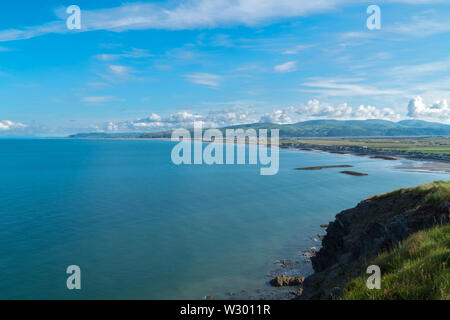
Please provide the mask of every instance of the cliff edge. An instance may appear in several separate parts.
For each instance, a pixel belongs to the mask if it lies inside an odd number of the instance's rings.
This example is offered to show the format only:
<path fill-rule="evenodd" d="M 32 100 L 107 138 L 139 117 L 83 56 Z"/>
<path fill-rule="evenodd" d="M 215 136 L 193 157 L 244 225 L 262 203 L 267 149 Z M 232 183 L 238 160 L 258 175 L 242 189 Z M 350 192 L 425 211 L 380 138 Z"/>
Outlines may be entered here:
<path fill-rule="evenodd" d="M 344 289 L 352 280 L 360 276 L 379 254 L 393 252 L 405 239 L 422 230 L 426 230 L 434 227 L 448 225 L 450 221 L 450 181 L 438 181 L 416 187 L 398 190 L 386 194 L 374 196 L 358 204 L 355 208 L 343 211 L 337 215 L 335 221 L 329 224 L 326 235 L 323 239 L 322 246 L 316 256 L 311 259 L 315 273 L 304 280 L 303 293 L 300 299 L 336 299 L 341 297 Z"/>

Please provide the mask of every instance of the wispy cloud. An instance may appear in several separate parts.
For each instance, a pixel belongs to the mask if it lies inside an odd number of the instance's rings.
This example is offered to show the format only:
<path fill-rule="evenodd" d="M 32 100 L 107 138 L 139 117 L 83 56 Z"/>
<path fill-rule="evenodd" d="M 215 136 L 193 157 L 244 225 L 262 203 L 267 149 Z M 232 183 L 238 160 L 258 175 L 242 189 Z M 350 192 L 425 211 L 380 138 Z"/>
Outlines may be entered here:
<path fill-rule="evenodd" d="M 87 97 L 83 97 L 81 100 L 82 102 L 90 104 L 101 104 L 111 102 L 122 102 L 126 100 L 113 96 L 89 96 Z"/>
<path fill-rule="evenodd" d="M 302 45 L 297 45 L 289 49 L 283 51 L 282 54 L 287 55 L 294 55 L 300 53 L 300 52 L 308 49 L 313 47 L 315 46 L 310 44 L 304 45 L 306 44 L 300 44 Z"/>
<path fill-rule="evenodd" d="M 96 55 L 96 59 L 103 61 L 111 61 L 122 58 L 135 59 L 139 59 L 143 58 L 152 57 L 152 55 L 146 50 L 134 48 L 130 51 L 128 51 L 118 54 L 102 54 Z"/>
<path fill-rule="evenodd" d="M 450 70 L 450 58 L 445 60 L 437 61 L 416 64 L 414 65 L 405 65 L 397 66 L 386 71 L 390 75 L 397 78 L 404 78 L 413 79 L 417 77 L 425 75 L 448 74 Z"/>
<path fill-rule="evenodd" d="M 425 14 L 413 16 L 406 22 L 397 22 L 394 26 L 386 28 L 386 32 L 391 32 L 395 33 L 414 37 L 423 36 L 427 36 L 444 33 L 450 32 L 450 22 L 447 15 L 443 16 L 440 16 L 436 14 L 430 14 L 430 12 L 426 12 Z"/>
<path fill-rule="evenodd" d="M 133 70 L 129 67 L 121 65 L 110 65 L 108 68 L 110 72 L 116 75 L 123 76 L 127 75 L 133 72 Z"/>
<path fill-rule="evenodd" d="M 194 83 L 210 87 L 219 87 L 223 78 L 224 77 L 215 74 L 196 72 L 198 73 L 193 73 L 184 75 L 185 79 L 193 83 Z"/>
<path fill-rule="evenodd" d="M 274 71 L 280 73 L 284 73 L 293 72 L 297 70 L 297 63 L 294 61 L 290 61 L 285 63 L 277 65 L 274 67 Z"/>
<path fill-rule="evenodd" d="M 398 90 L 390 89 L 384 89 L 378 88 L 374 86 L 370 86 L 361 84 L 362 79 L 332 79 L 314 78 L 302 84 L 306 88 L 304 88 L 299 91 L 310 92 L 314 92 L 319 93 L 326 96 L 341 96 L 350 97 L 354 96 L 375 95 L 395 95 L 402 94 L 402 92 Z"/>
<path fill-rule="evenodd" d="M 15 50 L 12 48 L 4 47 L 0 46 L 0 52 L 10 52 Z"/>
<path fill-rule="evenodd" d="M 203 28 L 240 24 L 253 26 L 276 19 L 303 16 L 331 10 L 349 0 L 319 0 L 315 1 L 305 0 L 267 0 L 263 1 L 245 0 L 238 1 L 230 0 L 192 0 L 190 1 L 171 1 L 167 3 L 128 3 L 118 7 L 105 9 L 82 11 L 82 31 L 106 30 L 115 31 L 150 29 L 182 30 L 186 29 Z M 62 7 L 58 12 L 60 20 L 51 22 L 38 26 L 25 27 L 20 29 L 11 29 L 0 31 L 0 41 L 7 41 L 28 39 L 50 33 L 67 33 L 64 11 Z"/>

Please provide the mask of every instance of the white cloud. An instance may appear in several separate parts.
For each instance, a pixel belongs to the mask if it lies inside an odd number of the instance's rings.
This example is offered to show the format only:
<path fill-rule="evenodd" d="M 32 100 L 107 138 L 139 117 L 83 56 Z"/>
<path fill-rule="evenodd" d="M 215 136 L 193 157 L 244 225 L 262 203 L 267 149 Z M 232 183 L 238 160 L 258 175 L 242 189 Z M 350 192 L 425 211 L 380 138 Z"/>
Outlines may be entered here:
<path fill-rule="evenodd" d="M 393 110 L 388 108 L 379 109 L 379 108 L 372 106 L 367 106 L 361 105 L 356 108 L 351 107 L 346 102 L 335 106 L 315 100 L 311 100 L 299 107 L 288 107 L 284 109 L 276 110 L 261 117 L 261 122 L 266 122 L 282 124 L 291 123 L 314 119 L 328 119 L 351 120 L 381 119 L 393 121 L 398 121 L 402 117 Z"/>
<path fill-rule="evenodd" d="M 297 63 L 294 61 L 290 61 L 285 63 L 277 65 L 274 67 L 274 71 L 280 73 L 285 73 L 292 72 L 297 70 Z"/>
<path fill-rule="evenodd" d="M 170 1 L 166 3 L 127 3 L 115 8 L 82 11 L 83 23 L 81 32 L 86 31 L 102 30 L 119 31 L 149 29 L 181 30 L 199 28 L 209 28 L 221 26 L 242 24 L 252 26 L 277 19 L 297 17 L 333 10 L 338 6 L 349 1 L 347 0 L 318 0 L 314 1 L 306 0 L 266 0 L 262 1 L 254 0 L 242 0 L 238 1 L 232 0 L 188 0 L 186 1 Z M 56 12 L 61 20 L 51 22 L 38 26 L 27 27 L 20 29 L 9 29 L 0 31 L 0 41 L 7 41 L 27 39 L 51 33 L 68 33 L 65 22 L 67 15 L 62 7 Z"/>
<path fill-rule="evenodd" d="M 120 65 L 111 65 L 108 67 L 110 72 L 116 75 L 120 76 L 124 76 L 130 74 L 132 71 L 132 69 L 128 67 Z"/>
<path fill-rule="evenodd" d="M 388 74 L 401 80 L 414 78 L 426 75 L 431 75 L 442 74 L 446 75 L 450 70 L 450 58 L 445 60 L 437 61 L 423 63 L 412 65 L 408 65 L 398 66 L 386 71 Z"/>
<path fill-rule="evenodd" d="M 289 124 L 295 122 L 291 117 L 289 114 L 290 112 L 289 113 L 286 109 L 284 110 L 276 110 L 270 113 L 267 113 L 260 118 L 260 122 L 265 123 L 266 123 Z"/>
<path fill-rule="evenodd" d="M 95 56 L 98 60 L 105 61 L 112 61 L 121 58 L 138 59 L 150 57 L 153 56 L 146 50 L 134 48 L 130 51 L 127 51 L 123 53 L 117 54 L 100 54 Z"/>
<path fill-rule="evenodd" d="M 94 10 L 82 10 L 82 32 L 100 30 L 121 31 L 151 29 L 180 30 L 203 28 L 212 28 L 221 26 L 242 25 L 255 26 L 287 18 L 302 17 L 334 10 L 348 4 L 358 4 L 360 0 L 238 0 L 179 0 L 173 1 L 150 3 L 126 3 L 118 7 Z M 56 11 L 59 20 L 46 23 L 42 25 L 25 27 L 18 29 L 12 29 L 0 30 L 0 42 L 27 39 L 51 33 L 65 33 L 74 32 L 67 30 L 66 23 L 67 15 L 63 6 Z M 448 31 L 448 24 L 421 23 L 419 28 L 412 23 L 408 26 L 397 26 L 398 32 L 411 32 L 428 30 L 436 32 Z M 445 1 L 409 0 L 392 0 L 388 2 L 415 4 L 424 4 L 437 3 Z"/>
<path fill-rule="evenodd" d="M 0 131 L 7 131 L 15 129 L 22 129 L 27 127 L 27 125 L 20 123 L 16 123 L 9 120 L 1 120 L 0 123 Z"/>
<path fill-rule="evenodd" d="M 387 89 L 381 89 L 374 86 L 359 84 L 363 79 L 332 79 L 314 78 L 302 84 L 305 88 L 299 91 L 311 92 L 315 92 L 327 96 L 343 96 L 347 97 L 351 96 L 355 96 L 380 95 L 398 95 L 403 93 L 399 90 Z"/>
<path fill-rule="evenodd" d="M 139 131 L 143 132 L 148 131 L 158 131 L 169 130 L 179 128 L 192 128 L 195 122 L 202 122 L 204 127 L 214 128 L 242 124 L 258 122 L 259 116 L 248 110 L 248 108 L 224 108 L 226 109 L 210 111 L 205 114 L 195 113 L 187 111 L 181 111 L 163 116 L 153 113 L 149 117 L 128 121 L 123 121 L 115 123 L 107 123 L 102 128 L 103 131 Z"/>
<path fill-rule="evenodd" d="M 450 109 L 447 100 L 437 101 L 429 106 L 424 102 L 422 97 L 418 96 L 409 102 L 408 107 L 408 116 L 414 118 L 418 118 L 426 120 L 431 120 L 443 122 L 450 123 Z"/>
<path fill-rule="evenodd" d="M 294 55 L 299 53 L 300 52 L 313 47 L 315 45 L 298 45 L 290 49 L 288 49 L 282 52 L 282 54 L 287 55 Z"/>
<path fill-rule="evenodd" d="M 417 16 L 413 16 L 407 23 L 396 23 L 393 27 L 387 28 L 386 31 L 414 37 L 423 36 L 428 36 L 437 34 L 446 33 L 450 31 L 450 22 L 446 16 L 442 17 L 432 16 L 428 15 Z"/>
<path fill-rule="evenodd" d="M 84 97 L 80 100 L 83 102 L 87 103 L 98 104 L 110 102 L 122 102 L 126 100 L 113 96 L 87 96 L 89 97 Z"/>
<path fill-rule="evenodd" d="M 345 103 L 334 106 L 325 103 L 321 103 L 317 100 L 311 100 L 305 105 L 301 106 L 297 112 L 303 116 L 307 116 L 309 118 L 313 117 L 335 119 L 356 119 L 360 120 L 373 119 L 396 120 L 400 120 L 400 115 L 393 110 L 388 108 L 379 109 L 378 107 L 360 105 L 358 108 L 354 108 Z"/>
<path fill-rule="evenodd" d="M 193 83 L 204 85 L 210 87 L 216 87 L 220 86 L 223 77 L 221 76 L 209 73 L 205 73 L 197 72 L 198 73 L 193 73 L 185 75 L 184 77 L 189 81 Z"/>

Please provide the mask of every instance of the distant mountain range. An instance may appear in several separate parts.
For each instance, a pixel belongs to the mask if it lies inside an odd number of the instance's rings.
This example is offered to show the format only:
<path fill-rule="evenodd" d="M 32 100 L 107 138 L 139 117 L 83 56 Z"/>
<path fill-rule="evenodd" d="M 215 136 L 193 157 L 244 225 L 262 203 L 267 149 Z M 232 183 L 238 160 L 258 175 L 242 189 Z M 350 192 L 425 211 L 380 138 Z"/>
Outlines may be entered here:
<path fill-rule="evenodd" d="M 406 120 L 398 122 L 394 122 L 383 120 L 312 120 L 298 123 L 285 125 L 266 123 L 260 123 L 232 126 L 220 129 L 222 130 L 231 129 L 279 129 L 280 137 L 374 137 L 416 136 L 450 136 L 450 125 L 419 120 Z M 132 138 L 171 138 L 171 131 L 161 131 L 163 132 L 139 133 L 82 133 L 69 136 L 71 138 L 102 138 L 121 139 Z"/>

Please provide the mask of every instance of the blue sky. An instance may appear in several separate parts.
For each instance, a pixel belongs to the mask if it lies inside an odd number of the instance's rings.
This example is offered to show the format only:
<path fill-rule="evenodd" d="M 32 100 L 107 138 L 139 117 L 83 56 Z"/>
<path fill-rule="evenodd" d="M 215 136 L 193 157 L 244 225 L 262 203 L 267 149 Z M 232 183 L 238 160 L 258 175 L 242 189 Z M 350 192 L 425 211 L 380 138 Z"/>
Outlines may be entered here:
<path fill-rule="evenodd" d="M 429 0 L 396 0 L 372 2 L 349 0 L 238 0 L 142 1 L 138 2 L 77 0 L 70 2 L 51 0 L 35 1 L 18 0 L 2 6 L 0 12 L 0 135 L 62 135 L 83 131 L 154 131 L 191 126 L 194 119 L 212 127 L 254 122 L 290 123 L 311 119 L 364 119 L 377 118 L 397 121 L 411 118 L 450 123 L 450 19 L 450 6 L 447 1 Z M 82 30 L 67 30 L 65 8 L 74 4 L 81 8 Z M 369 30 L 366 25 L 367 7 L 373 3 L 381 8 L 382 30 Z"/>

